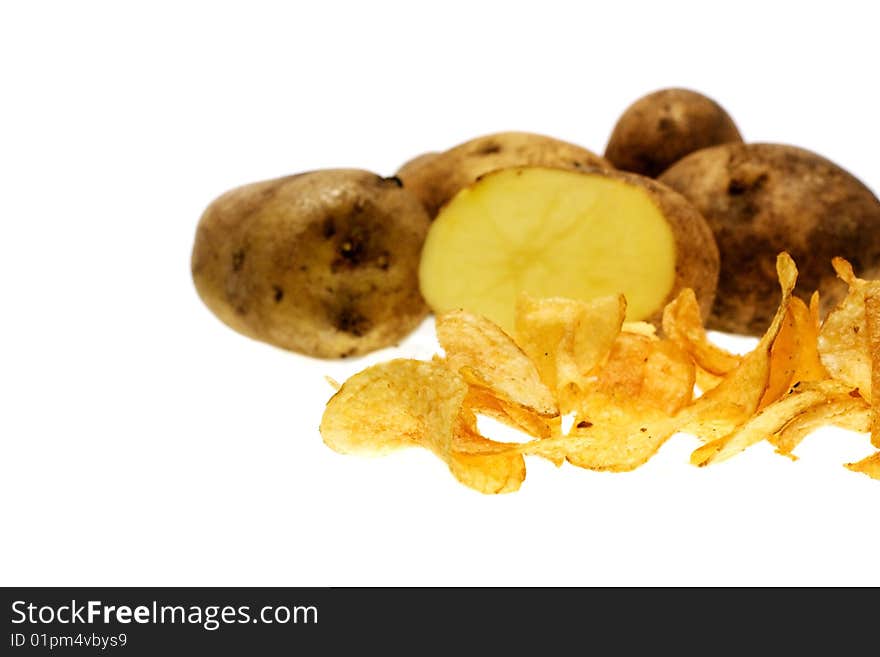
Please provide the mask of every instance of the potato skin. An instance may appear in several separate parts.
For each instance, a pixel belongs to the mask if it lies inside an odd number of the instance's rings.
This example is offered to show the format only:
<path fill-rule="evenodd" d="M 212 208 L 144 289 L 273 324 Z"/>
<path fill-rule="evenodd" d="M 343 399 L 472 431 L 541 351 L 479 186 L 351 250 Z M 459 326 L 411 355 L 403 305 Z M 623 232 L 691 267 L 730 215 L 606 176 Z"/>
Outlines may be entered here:
<path fill-rule="evenodd" d="M 683 196 L 668 186 L 647 177 L 622 171 L 603 171 L 594 174 L 613 177 L 646 191 L 666 218 L 672 231 L 677 252 L 675 276 L 670 293 L 654 314 L 645 320 L 661 327 L 663 308 L 685 288 L 693 289 L 704 321 L 708 318 L 714 303 L 720 268 L 719 252 L 711 228 L 699 211 Z"/>
<path fill-rule="evenodd" d="M 401 187 L 399 180 L 356 169 L 327 169 L 246 185 L 223 194 L 208 206 L 198 223 L 191 261 L 193 282 L 202 300 L 223 322 L 246 336 L 313 357 L 330 358 L 353 356 L 392 345 L 410 333 L 429 312 L 419 292 L 417 273 L 421 249 L 430 221 L 417 199 Z"/>
<path fill-rule="evenodd" d="M 880 274 L 880 201 L 864 184 L 836 164 L 808 150 L 784 144 L 725 144 L 692 153 L 663 173 L 658 179 L 686 196 L 706 218 L 713 231 L 721 253 L 721 271 L 716 299 L 708 327 L 735 333 L 759 335 L 766 330 L 777 307 L 779 295 L 775 264 L 777 254 L 784 249 L 793 257 L 799 271 L 796 293 L 806 300 L 814 290 L 819 290 L 823 313 L 841 300 L 845 286 L 839 285 L 830 262 L 835 255 L 848 259 L 862 275 L 871 278 Z"/>
<path fill-rule="evenodd" d="M 405 188 L 411 191 L 421 200 L 432 220 L 442 206 L 462 188 L 474 182 L 482 175 L 498 169 L 520 166 L 544 166 L 578 170 L 587 170 L 592 168 L 613 169 L 612 165 L 602 157 L 582 147 L 541 134 L 522 132 L 503 132 L 481 136 L 429 157 L 412 160 L 404 165 L 396 174 L 403 182 Z"/>
<path fill-rule="evenodd" d="M 410 176 L 413 171 L 417 171 L 420 167 L 424 166 L 428 161 L 440 155 L 440 152 L 432 151 L 422 153 L 408 160 L 398 168 L 394 175 L 402 180 Z"/>
<path fill-rule="evenodd" d="M 616 123 L 605 150 L 605 157 L 617 168 L 655 178 L 675 162 L 690 153 L 700 149 L 729 142 L 743 142 L 742 137 L 736 125 L 725 109 L 709 97 L 688 89 L 670 88 L 656 91 L 638 99 L 625 110 Z"/>

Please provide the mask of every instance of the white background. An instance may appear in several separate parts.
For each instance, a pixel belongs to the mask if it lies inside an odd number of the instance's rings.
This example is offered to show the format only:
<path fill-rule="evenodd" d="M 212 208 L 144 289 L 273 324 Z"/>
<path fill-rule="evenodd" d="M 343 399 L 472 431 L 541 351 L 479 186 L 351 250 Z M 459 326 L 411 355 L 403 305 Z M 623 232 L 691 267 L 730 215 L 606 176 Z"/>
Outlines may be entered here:
<path fill-rule="evenodd" d="M 705 92 L 730 110 L 747 140 L 788 142 L 825 154 L 878 190 L 877 22 L 868 3 L 738 3 L 386 2 L 3 3 L 0 13 L 0 192 L 2 308 L 0 330 L 0 585 L 878 585 L 880 484 L 840 465 L 871 453 L 867 436 L 828 429 L 805 441 L 794 464 L 761 444 L 725 464 L 699 470 L 687 464 L 694 438 L 677 435 L 645 466 L 629 474 L 602 474 L 530 459 L 527 481 L 516 495 L 484 497 L 458 484 L 434 456 L 415 450 L 375 460 L 341 456 L 324 447 L 316 427 L 331 390 L 322 377 L 344 378 L 368 364 L 397 354 L 428 358 L 435 349 L 430 321 L 398 348 L 353 361 L 316 361 L 253 341 L 226 328 L 202 305 L 191 283 L 188 260 L 199 214 L 216 195 L 242 183 L 323 167 L 362 167 L 388 175 L 413 154 L 447 147 L 483 133 L 512 129 L 544 132 L 601 152 L 617 117 L 633 99 L 662 86 L 688 86 Z"/>

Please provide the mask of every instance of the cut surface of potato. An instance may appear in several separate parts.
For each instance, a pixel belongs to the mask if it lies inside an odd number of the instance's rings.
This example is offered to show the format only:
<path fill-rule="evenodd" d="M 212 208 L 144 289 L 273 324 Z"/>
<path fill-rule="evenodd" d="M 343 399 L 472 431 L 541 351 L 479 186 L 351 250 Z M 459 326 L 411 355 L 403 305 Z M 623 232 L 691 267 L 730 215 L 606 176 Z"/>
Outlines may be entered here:
<path fill-rule="evenodd" d="M 458 193 L 440 212 L 428 232 L 420 265 L 420 286 L 423 296 L 436 313 L 461 308 L 487 317 L 509 332 L 513 329 L 515 300 L 524 292 L 535 297 L 561 297 L 582 300 L 623 293 L 627 301 L 627 320 L 656 319 L 665 302 L 681 287 L 695 286 L 704 296 L 714 294 L 714 280 L 717 276 L 717 252 L 706 224 L 697 212 L 674 192 L 663 190 L 656 183 L 640 184 L 640 177 L 614 172 L 575 172 L 539 167 L 521 167 L 492 172 Z"/>

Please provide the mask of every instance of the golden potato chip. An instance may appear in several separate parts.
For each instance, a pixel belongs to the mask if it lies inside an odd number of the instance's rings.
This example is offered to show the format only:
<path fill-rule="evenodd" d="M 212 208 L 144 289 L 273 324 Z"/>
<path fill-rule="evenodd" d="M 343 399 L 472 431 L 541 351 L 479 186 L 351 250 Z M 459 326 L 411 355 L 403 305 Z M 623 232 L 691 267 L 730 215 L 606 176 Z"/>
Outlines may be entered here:
<path fill-rule="evenodd" d="M 426 362 L 404 359 L 396 359 L 370 367 L 351 377 L 328 402 L 319 430 L 326 444 L 337 452 L 364 455 L 380 455 L 405 447 L 419 445 L 432 451 L 446 463 L 453 474 L 463 483 L 483 493 L 499 493 L 517 490 L 525 477 L 525 465 L 522 457 L 514 448 L 485 439 L 477 433 L 475 416 L 462 406 L 468 391 L 467 383 L 455 372 L 438 362 Z"/>
<path fill-rule="evenodd" d="M 833 264 L 838 276 L 849 285 L 849 293 L 825 319 L 819 332 L 818 345 L 821 362 L 832 377 L 859 389 L 861 395 L 867 400 L 871 401 L 871 363 L 865 309 L 865 282 L 854 275 L 851 265 L 847 261 L 840 258 L 834 258 Z"/>
<path fill-rule="evenodd" d="M 618 401 L 613 401 L 601 393 L 593 393 L 583 404 L 591 419 L 579 415 L 569 434 L 531 442 L 521 446 L 522 453 L 544 457 L 558 464 L 564 459 L 578 467 L 601 471 L 630 471 L 645 463 L 677 429 L 678 421 L 655 409 L 645 408 L 626 408 Z"/>
<path fill-rule="evenodd" d="M 869 352 L 869 360 L 871 367 L 871 391 L 880 391 L 880 281 L 870 281 L 865 287 L 865 310 L 866 324 Z M 874 446 L 880 448 L 880 394 L 872 394 L 870 398 L 873 411 L 871 426 L 871 439 Z"/>
<path fill-rule="evenodd" d="M 449 455 L 448 464 L 451 472 L 460 482 L 482 493 L 491 494 L 514 492 L 519 489 L 526 476 L 526 466 L 522 455 L 516 449 L 520 446 L 500 443 L 486 439 L 477 432 L 475 415 L 465 408 L 459 416 L 454 428 L 452 450 Z"/>
<path fill-rule="evenodd" d="M 596 371 L 594 379 L 583 388 L 600 391 L 609 396 L 608 400 L 611 405 L 636 399 L 641 394 L 645 367 L 652 349 L 653 340 L 642 335 L 622 332 L 614 340 L 606 361 Z"/>
<path fill-rule="evenodd" d="M 826 402 L 829 398 L 847 394 L 848 385 L 827 378 L 825 381 L 802 383 L 784 396 L 768 405 L 744 422 L 738 429 L 723 437 L 704 444 L 691 454 L 691 463 L 702 466 L 726 460 L 750 446 L 770 437 L 781 430 L 794 418 L 815 406 Z"/>
<path fill-rule="evenodd" d="M 829 377 L 819 358 L 818 347 L 818 329 L 807 305 L 799 297 L 791 297 L 782 325 L 770 351 L 770 373 L 767 388 L 758 407 L 760 409 L 780 398 L 797 382 L 817 381 Z"/>
<path fill-rule="evenodd" d="M 690 355 L 698 367 L 710 375 L 722 376 L 730 372 L 740 364 L 742 358 L 719 347 L 710 342 L 703 325 L 699 307 L 693 290 L 685 287 L 676 298 L 665 307 L 662 318 L 662 326 L 664 334 Z M 709 389 L 699 386 L 704 390 Z"/>
<path fill-rule="evenodd" d="M 779 430 L 767 439 L 775 446 L 777 453 L 794 458 L 792 452 L 806 436 L 823 426 L 834 426 L 860 432 L 869 432 L 871 412 L 866 402 L 857 394 L 830 395 L 825 401 L 817 404 L 794 417 Z"/>
<path fill-rule="evenodd" d="M 445 460 L 451 449 L 454 427 L 469 387 L 458 374 L 438 363 L 406 359 L 395 359 L 371 366 L 349 378 L 327 403 L 319 429 L 325 443 L 337 452 L 366 455 L 381 455 L 405 447 L 420 445 L 429 449 Z"/>
<path fill-rule="evenodd" d="M 595 380 L 586 384 L 590 390 L 600 392 L 608 397 L 611 404 L 638 405 L 649 406 L 663 411 L 668 415 L 674 414 L 692 400 L 695 376 L 693 363 L 685 352 L 670 340 L 661 340 L 638 333 L 622 332 L 615 340 L 605 363 L 595 370 Z"/>
<path fill-rule="evenodd" d="M 624 333 L 629 333 L 641 335 L 650 338 L 657 338 L 657 334 L 656 327 L 651 323 L 640 321 L 633 321 L 631 322 L 624 322 L 621 327 L 620 331 Z"/>
<path fill-rule="evenodd" d="M 622 295 L 602 297 L 587 302 L 561 298 L 548 298 L 538 299 L 523 293 L 518 299 L 515 310 L 515 338 L 517 343 L 536 365 L 541 378 L 555 394 L 562 413 L 571 410 L 568 400 L 570 387 L 585 389 L 592 370 L 605 360 L 622 325 L 627 304 Z"/>
<path fill-rule="evenodd" d="M 689 404 L 693 398 L 695 379 L 695 367 L 693 362 L 684 350 L 670 340 L 659 340 L 654 343 L 644 368 L 642 388 L 639 400 L 663 411 L 669 415 L 673 415 Z"/>
<path fill-rule="evenodd" d="M 549 417 L 559 413 L 552 392 L 541 380 L 536 366 L 503 330 L 488 319 L 462 310 L 455 310 L 436 317 L 436 331 L 438 340 L 445 351 L 447 365 L 455 371 L 467 369 L 466 379 L 470 383 L 487 389 L 499 399 Z"/>
<path fill-rule="evenodd" d="M 717 435 L 724 435 L 733 431 L 752 416 L 765 396 L 770 377 L 771 349 L 785 321 L 792 293 L 797 277 L 797 270 L 790 256 L 783 252 L 777 257 L 777 271 L 782 291 L 782 298 L 777 311 L 767 331 L 753 350 L 744 356 L 738 366 L 729 373 L 718 385 L 701 396 L 679 414 L 683 426 L 681 430 L 709 441 L 714 440 Z M 695 461 L 702 462 L 702 456 Z"/>
<path fill-rule="evenodd" d="M 552 431 L 552 418 L 546 418 L 531 410 L 497 398 L 490 390 L 477 386 L 471 386 L 465 401 L 465 406 L 473 411 L 497 420 L 537 438 L 545 438 L 550 436 Z M 461 371 L 467 380 L 467 369 Z"/>
<path fill-rule="evenodd" d="M 865 474 L 874 479 L 880 479 L 880 452 L 877 452 L 872 455 L 858 462 L 845 464 L 848 469 Z"/>
<path fill-rule="evenodd" d="M 695 365 L 695 383 L 701 394 L 709 391 L 716 387 L 722 381 L 724 377 L 721 375 L 712 374 L 698 365 Z"/>

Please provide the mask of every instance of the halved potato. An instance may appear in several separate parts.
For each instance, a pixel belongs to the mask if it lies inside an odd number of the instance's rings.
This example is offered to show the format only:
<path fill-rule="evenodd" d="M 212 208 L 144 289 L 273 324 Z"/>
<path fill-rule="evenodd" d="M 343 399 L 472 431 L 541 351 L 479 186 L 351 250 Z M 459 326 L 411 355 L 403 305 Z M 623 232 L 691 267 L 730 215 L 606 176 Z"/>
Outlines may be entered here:
<path fill-rule="evenodd" d="M 704 318 L 712 306 L 719 267 L 718 253 L 711 231 L 702 216 L 681 195 L 647 178 L 633 174 L 600 171 L 578 172 L 542 167 L 519 167 L 492 172 L 458 193 L 438 214 L 423 245 L 419 274 L 421 292 L 431 308 L 437 313 L 459 308 L 485 316 L 509 332 L 514 331 L 514 307 L 522 292 L 537 297 L 563 297 L 582 300 L 623 293 L 626 297 L 627 319 L 659 322 L 664 305 L 686 287 L 693 288 Z"/>

